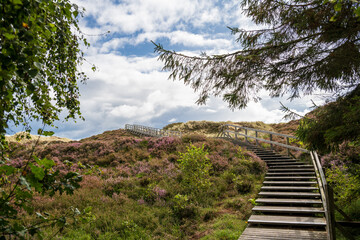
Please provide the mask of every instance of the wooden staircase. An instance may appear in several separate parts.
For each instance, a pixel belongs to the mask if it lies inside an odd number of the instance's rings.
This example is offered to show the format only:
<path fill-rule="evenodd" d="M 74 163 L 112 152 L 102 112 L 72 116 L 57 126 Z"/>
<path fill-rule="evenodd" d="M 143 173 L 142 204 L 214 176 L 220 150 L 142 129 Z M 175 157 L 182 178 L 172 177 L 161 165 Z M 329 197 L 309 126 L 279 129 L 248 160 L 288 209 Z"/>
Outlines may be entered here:
<path fill-rule="evenodd" d="M 259 239 L 275 239 L 279 240 L 286 239 L 327 239 L 325 212 L 323 206 L 315 173 L 314 166 L 286 156 L 280 155 L 270 150 L 267 150 L 257 146 L 243 142 L 242 145 L 265 161 L 268 167 L 268 171 L 259 194 L 259 198 L 255 201 L 256 205 L 252 210 L 252 214 L 248 221 L 248 226 L 238 240 Z"/>

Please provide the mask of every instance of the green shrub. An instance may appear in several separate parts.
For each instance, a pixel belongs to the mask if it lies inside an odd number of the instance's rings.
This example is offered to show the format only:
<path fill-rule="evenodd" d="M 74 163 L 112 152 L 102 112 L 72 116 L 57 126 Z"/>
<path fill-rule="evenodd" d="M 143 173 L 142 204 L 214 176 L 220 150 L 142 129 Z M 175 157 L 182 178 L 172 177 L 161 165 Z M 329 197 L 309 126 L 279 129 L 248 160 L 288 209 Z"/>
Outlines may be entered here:
<path fill-rule="evenodd" d="M 183 153 L 179 153 L 180 155 L 180 159 L 178 159 L 179 165 L 183 176 L 182 179 L 182 184 L 184 187 L 186 193 L 193 195 L 197 197 L 207 192 L 211 186 L 210 177 L 209 171 L 212 167 L 208 157 L 207 158 L 208 152 L 204 150 L 204 146 L 200 147 L 199 148 L 191 144 L 190 147 L 187 147 L 187 152 Z"/>
<path fill-rule="evenodd" d="M 341 169 L 341 167 L 334 167 L 326 170 L 327 180 L 329 183 L 333 188 L 335 195 L 336 200 L 341 203 L 347 203 L 347 204 L 351 203 L 355 199 L 360 197 L 359 188 L 360 190 L 360 181 L 359 174 L 356 175 L 346 172 L 347 169 L 344 165 Z"/>
<path fill-rule="evenodd" d="M 185 218 L 194 218 L 198 213 L 196 206 L 192 203 L 191 204 L 190 200 L 187 195 L 184 195 L 178 194 L 173 198 L 172 203 L 172 210 L 175 218 L 181 220 Z"/>

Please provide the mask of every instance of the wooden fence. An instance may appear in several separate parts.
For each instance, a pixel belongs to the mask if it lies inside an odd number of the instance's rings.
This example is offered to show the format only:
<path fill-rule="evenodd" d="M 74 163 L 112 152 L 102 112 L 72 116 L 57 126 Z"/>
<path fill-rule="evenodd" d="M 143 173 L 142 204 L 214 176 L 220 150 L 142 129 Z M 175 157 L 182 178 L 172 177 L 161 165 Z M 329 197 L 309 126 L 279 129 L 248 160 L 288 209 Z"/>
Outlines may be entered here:
<path fill-rule="evenodd" d="M 178 131 L 172 131 L 155 128 L 140 125 L 132 124 L 134 125 L 128 124 L 125 125 L 125 130 L 126 130 L 135 134 L 143 136 L 156 137 L 181 137 L 182 135 L 182 133 Z"/>

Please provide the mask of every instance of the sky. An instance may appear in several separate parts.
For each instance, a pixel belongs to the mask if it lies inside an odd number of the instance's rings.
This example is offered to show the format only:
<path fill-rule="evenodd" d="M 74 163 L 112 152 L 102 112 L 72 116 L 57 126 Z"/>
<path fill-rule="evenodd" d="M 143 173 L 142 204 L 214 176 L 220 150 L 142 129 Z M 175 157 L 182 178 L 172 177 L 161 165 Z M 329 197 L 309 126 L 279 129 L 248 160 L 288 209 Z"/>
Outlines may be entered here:
<path fill-rule="evenodd" d="M 251 101 L 245 109 L 231 111 L 221 98 L 211 97 L 207 104 L 199 106 L 195 103 L 198 95 L 188 86 L 179 81 L 168 80 L 169 72 L 162 71 L 162 62 L 158 61 L 151 41 L 162 44 L 165 49 L 178 51 L 191 55 L 196 55 L 205 52 L 210 54 L 229 53 L 241 48 L 227 27 L 237 27 L 245 29 L 251 29 L 258 28 L 242 12 L 238 0 L 100 0 L 72 0 L 72 2 L 85 9 L 84 17 L 80 19 L 80 27 L 91 46 L 83 49 L 86 60 L 80 68 L 89 78 L 86 84 L 79 83 L 80 92 L 81 111 L 85 120 L 70 121 L 66 122 L 62 121 L 56 123 L 57 129 L 46 129 L 55 131 L 56 136 L 74 139 L 80 139 L 111 130 L 123 128 L 125 124 L 139 124 L 152 127 L 161 128 L 170 123 L 205 120 L 212 121 L 262 121 L 268 123 L 277 123 L 283 121 L 284 114 L 280 109 L 280 102 L 300 114 L 306 114 L 312 105 L 311 99 L 318 103 L 323 101 L 315 96 L 307 96 L 290 102 L 286 96 L 279 98 L 270 98 L 265 90 L 259 94 L 263 99 L 256 103 Z M 91 71 L 92 63 L 98 68 L 95 72 Z M 39 123 L 33 123 L 33 129 L 40 127 Z M 17 131 L 17 128 L 11 128 L 10 134 Z"/>

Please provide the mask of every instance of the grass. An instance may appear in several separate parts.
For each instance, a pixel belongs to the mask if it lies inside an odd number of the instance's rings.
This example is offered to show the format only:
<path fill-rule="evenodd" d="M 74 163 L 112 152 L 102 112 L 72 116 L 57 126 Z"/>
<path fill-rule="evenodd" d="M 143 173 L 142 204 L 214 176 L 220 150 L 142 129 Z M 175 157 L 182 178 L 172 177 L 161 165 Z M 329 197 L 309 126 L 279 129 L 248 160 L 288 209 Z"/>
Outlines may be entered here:
<path fill-rule="evenodd" d="M 71 222 L 61 232 L 56 226 L 44 229 L 44 238 L 67 239 L 237 239 L 243 230 L 252 207 L 249 199 L 254 198 L 259 190 L 266 168 L 264 163 L 252 153 L 244 150 L 225 140 L 208 138 L 202 135 L 186 135 L 181 138 L 162 138 L 158 139 L 133 137 L 124 131 L 117 130 L 107 132 L 78 142 L 62 143 L 51 143 L 40 147 L 37 152 L 38 156 L 54 159 L 59 169 L 65 160 L 72 164 L 73 170 L 86 173 L 79 189 L 72 196 L 56 195 L 54 197 L 36 196 L 32 204 L 36 212 L 47 213 L 57 216 L 62 215 L 72 207 L 76 207 L 81 211 L 91 206 L 91 221 L 87 222 Z M 193 178 L 185 172 L 187 168 L 181 168 L 179 160 L 191 145 L 208 154 L 191 155 L 190 160 L 197 157 L 202 158 L 206 155 L 206 174 L 201 175 L 205 184 L 197 184 L 200 175 Z M 11 145 L 11 157 L 15 163 L 21 163 L 21 157 L 27 154 L 27 148 L 17 142 Z M 95 170 L 87 173 L 80 167 L 87 164 L 100 165 Z M 37 218 L 32 215 L 24 216 L 24 221 L 29 223 Z M 205 169 L 199 168 L 200 173 Z"/>

